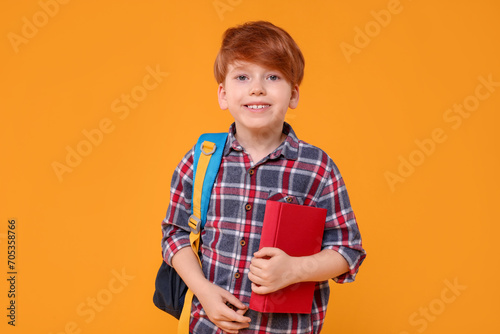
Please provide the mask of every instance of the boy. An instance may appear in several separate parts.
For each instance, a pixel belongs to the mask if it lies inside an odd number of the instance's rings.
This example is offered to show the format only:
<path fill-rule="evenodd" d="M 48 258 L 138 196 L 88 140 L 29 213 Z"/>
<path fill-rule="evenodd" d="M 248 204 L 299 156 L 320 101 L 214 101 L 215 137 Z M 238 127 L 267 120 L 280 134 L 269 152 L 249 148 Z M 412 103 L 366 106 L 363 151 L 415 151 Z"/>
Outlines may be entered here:
<path fill-rule="evenodd" d="M 164 236 L 162 242 L 164 260 L 175 268 L 194 295 L 191 311 L 190 328 L 191 333 L 273 333 L 319 333 L 325 317 L 329 294 L 328 278 L 340 283 L 353 281 L 359 267 L 366 255 L 343 181 L 335 164 L 323 151 L 298 139 L 290 125 L 284 122 L 287 109 L 297 107 L 299 96 L 299 86 L 303 77 L 304 61 L 301 51 L 288 33 L 268 22 L 257 21 L 226 30 L 214 68 L 215 76 L 218 83 L 218 98 L 221 109 L 228 109 L 235 121 L 230 127 L 220 168 L 211 195 L 206 224 L 201 236 L 201 269 L 189 242 L 189 221 L 193 180 L 193 149 L 187 153 L 175 171 L 172 180 L 170 202 L 166 217 L 162 225 Z M 284 201 L 328 209 L 321 252 L 309 257 L 291 257 L 277 248 L 264 248 L 258 251 L 266 201 Z M 248 308 L 251 292 L 266 294 L 300 281 L 317 281 L 313 305 L 310 314 L 289 314 L 259 313 Z"/>

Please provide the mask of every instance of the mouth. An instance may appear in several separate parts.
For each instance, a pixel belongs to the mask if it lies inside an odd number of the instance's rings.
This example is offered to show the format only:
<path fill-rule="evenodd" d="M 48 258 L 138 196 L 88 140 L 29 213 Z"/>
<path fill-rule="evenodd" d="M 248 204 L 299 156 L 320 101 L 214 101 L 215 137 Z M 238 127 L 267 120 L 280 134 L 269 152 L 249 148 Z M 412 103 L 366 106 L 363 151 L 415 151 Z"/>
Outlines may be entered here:
<path fill-rule="evenodd" d="M 258 111 L 260 111 L 268 108 L 271 106 L 268 104 L 246 104 L 248 105 L 243 105 L 247 108 L 251 110 Z"/>

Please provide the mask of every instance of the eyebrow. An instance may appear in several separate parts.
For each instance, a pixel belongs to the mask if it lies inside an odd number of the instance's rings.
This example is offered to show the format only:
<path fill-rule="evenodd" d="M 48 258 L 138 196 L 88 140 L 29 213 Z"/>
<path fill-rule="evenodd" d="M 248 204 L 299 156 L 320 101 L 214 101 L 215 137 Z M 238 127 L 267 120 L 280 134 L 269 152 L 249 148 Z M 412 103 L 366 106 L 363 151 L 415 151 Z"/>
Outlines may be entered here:
<path fill-rule="evenodd" d="M 237 71 L 241 70 L 245 70 L 245 66 L 240 65 L 238 66 L 234 66 L 232 70 L 234 71 L 235 70 L 239 70 Z"/>
<path fill-rule="evenodd" d="M 247 70 L 245 66 L 244 65 L 240 65 L 236 66 L 233 65 L 232 71 L 242 71 L 246 72 Z M 274 69 L 266 68 L 265 70 L 266 72 L 279 73 L 281 74 L 281 71 Z"/>

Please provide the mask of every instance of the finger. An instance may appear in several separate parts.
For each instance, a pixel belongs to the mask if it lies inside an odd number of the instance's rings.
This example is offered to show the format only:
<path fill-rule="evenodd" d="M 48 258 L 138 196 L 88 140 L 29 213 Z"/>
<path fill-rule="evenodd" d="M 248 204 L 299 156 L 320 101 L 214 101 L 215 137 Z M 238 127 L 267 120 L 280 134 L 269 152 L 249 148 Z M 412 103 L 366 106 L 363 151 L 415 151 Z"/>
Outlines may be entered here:
<path fill-rule="evenodd" d="M 251 282 L 256 283 L 258 282 L 254 282 L 259 278 L 254 274 L 253 274 L 251 270 L 248 274 L 248 277 Z"/>
<path fill-rule="evenodd" d="M 273 247 L 265 247 L 254 253 L 254 257 L 258 258 L 271 257 L 277 255 L 277 253 L 278 249 Z"/>
<path fill-rule="evenodd" d="M 251 266 L 252 264 L 254 268 L 256 268 L 264 270 L 270 265 L 270 258 L 268 257 L 264 258 L 253 258 L 251 262 Z"/>
<path fill-rule="evenodd" d="M 230 333 L 238 333 L 239 330 L 244 329 L 249 327 L 249 323 L 241 323 L 226 321 L 219 321 L 219 322 L 215 324 L 224 331 Z"/>
<path fill-rule="evenodd" d="M 232 329 L 228 327 L 227 327 L 226 323 L 231 323 L 229 322 L 215 322 L 215 325 L 219 328 L 225 333 L 228 333 L 235 334 L 239 333 L 239 330 L 237 329 Z"/>
<path fill-rule="evenodd" d="M 243 324 L 247 324 L 251 322 L 251 318 L 247 317 L 243 315 L 246 311 L 247 310 L 239 309 L 242 312 L 237 312 L 230 310 L 234 313 L 233 322 Z"/>
<path fill-rule="evenodd" d="M 251 286 L 251 288 L 254 293 L 261 294 L 265 294 L 269 293 L 271 289 L 267 287 L 262 285 L 258 285 L 254 283 L 252 283 Z"/>
<path fill-rule="evenodd" d="M 225 326 L 221 323 L 215 323 L 217 327 L 221 329 L 224 333 L 237 334 L 240 332 L 237 330 L 232 330 L 228 328 L 224 327 Z"/>
<path fill-rule="evenodd" d="M 255 257 L 253 258 L 252 259 L 250 263 L 250 269 L 253 265 L 253 267 L 260 267 L 259 263 L 260 265 L 261 261 L 263 260 Z"/>
<path fill-rule="evenodd" d="M 220 311 L 219 315 L 215 318 L 219 322 L 224 322 L 237 324 L 244 325 L 249 323 L 251 319 L 242 315 L 241 313 L 238 313 L 229 307 L 225 307 L 224 309 Z M 237 329 L 236 327 L 234 328 L 230 327 L 233 329 Z M 246 313 L 246 309 L 245 311 L 241 310 Z"/>
<path fill-rule="evenodd" d="M 246 313 L 247 309 L 237 309 L 236 313 L 240 315 L 244 315 Z"/>
<path fill-rule="evenodd" d="M 224 293 L 225 302 L 228 302 L 234 306 L 239 309 L 247 309 L 247 306 L 244 304 L 237 298 L 232 294 L 230 292 L 226 291 L 225 295 Z"/>
<path fill-rule="evenodd" d="M 234 329 L 239 329 L 248 327 L 248 325 L 251 320 L 249 317 L 245 317 L 244 314 L 247 310 L 248 309 L 239 309 L 236 311 L 228 307 L 225 307 L 227 308 L 223 311 L 219 313 L 218 322 L 226 322 L 232 324 L 237 324 L 234 326 L 232 325 L 227 328 Z"/>
<path fill-rule="evenodd" d="M 250 271 L 250 273 L 253 273 L 254 275 L 261 276 L 263 269 L 263 267 L 262 262 L 258 261 L 255 261 L 255 263 L 251 263 L 249 267 Z M 263 261 L 265 261 L 264 259 Z"/>
<path fill-rule="evenodd" d="M 249 272 L 248 277 L 252 283 L 253 283 L 257 285 L 261 285 L 265 283 L 265 282 L 262 277 L 261 277 L 256 274 L 251 273 L 253 272 Z"/>
<path fill-rule="evenodd" d="M 247 323 L 251 321 L 252 320 L 248 317 L 243 316 L 243 315 L 236 312 L 229 307 L 227 307 L 223 314 L 228 320 L 243 323 Z M 249 308 L 244 304 L 240 301 L 240 300 L 230 293 L 226 291 L 225 295 L 224 296 L 226 300 L 224 301 L 228 302 L 238 309 L 246 311 Z"/>

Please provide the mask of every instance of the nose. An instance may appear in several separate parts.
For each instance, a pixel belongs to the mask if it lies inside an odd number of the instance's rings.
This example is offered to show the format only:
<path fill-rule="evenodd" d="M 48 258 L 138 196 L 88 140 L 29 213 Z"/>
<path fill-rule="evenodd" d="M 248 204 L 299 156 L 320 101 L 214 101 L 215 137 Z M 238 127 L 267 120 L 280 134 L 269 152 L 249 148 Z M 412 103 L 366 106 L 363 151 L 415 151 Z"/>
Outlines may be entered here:
<path fill-rule="evenodd" d="M 254 82 L 252 84 L 250 91 L 250 95 L 265 95 L 266 93 L 265 88 L 261 80 L 254 80 Z"/>

